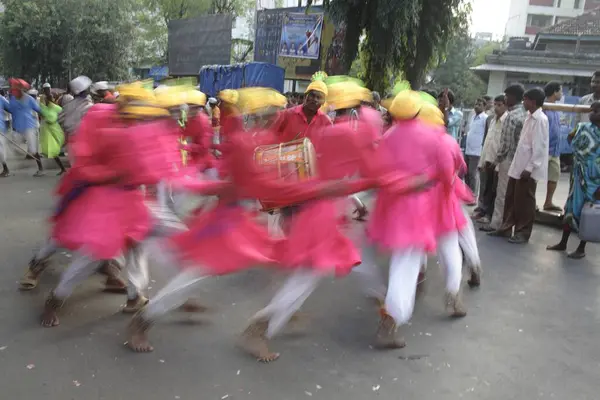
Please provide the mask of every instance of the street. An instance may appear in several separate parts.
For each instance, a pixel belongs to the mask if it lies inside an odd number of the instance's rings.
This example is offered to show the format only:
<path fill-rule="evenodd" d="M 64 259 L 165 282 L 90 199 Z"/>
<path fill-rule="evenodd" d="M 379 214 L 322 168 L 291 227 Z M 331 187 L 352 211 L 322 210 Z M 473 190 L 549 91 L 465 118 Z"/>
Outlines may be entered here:
<path fill-rule="evenodd" d="M 69 259 L 65 252 L 56 256 L 35 292 L 19 293 L 16 286 L 36 248 L 47 238 L 47 219 L 55 205 L 51 193 L 58 179 L 52 170 L 44 178 L 32 178 L 33 170 L 19 170 L 11 177 L 0 181 L 0 248 L 2 272 L 0 312 L 0 385 L 3 399 L 85 400 L 106 399 L 282 400 L 319 399 L 336 400 L 397 399 L 444 400 L 468 399 L 491 400 L 525 399 L 594 400 L 598 398 L 597 372 L 600 365 L 599 327 L 600 315 L 600 266 L 597 245 L 589 245 L 587 259 L 570 261 L 564 254 L 545 251 L 545 246 L 559 241 L 561 231 L 536 224 L 530 244 L 518 245 L 477 233 L 484 271 L 481 289 L 470 291 L 465 283 L 464 299 L 469 312 L 466 318 L 454 321 L 444 316 L 443 279 L 434 257 L 430 258 L 426 295 L 418 301 L 411 325 L 401 328 L 407 340 L 406 349 L 384 352 L 369 348 L 379 321 L 376 309 L 361 294 L 353 277 L 325 282 L 302 308 L 312 318 L 304 330 L 292 330 L 273 341 L 273 350 L 282 352 L 279 360 L 271 364 L 260 364 L 236 348 L 236 338 L 252 315 L 265 305 L 281 277 L 261 270 L 207 280 L 198 298 L 211 309 L 209 313 L 196 315 L 174 313 L 151 329 L 154 353 L 134 354 L 123 345 L 129 316 L 119 313 L 126 296 L 101 292 L 102 277 L 95 276 L 74 294 L 61 311 L 61 325 L 51 329 L 42 328 L 38 321 L 46 296 Z M 151 295 L 165 283 L 153 274 Z M 576 236 L 569 243 L 570 251 L 578 245 Z M 540 185 L 537 192 L 545 192 L 545 185 Z"/>

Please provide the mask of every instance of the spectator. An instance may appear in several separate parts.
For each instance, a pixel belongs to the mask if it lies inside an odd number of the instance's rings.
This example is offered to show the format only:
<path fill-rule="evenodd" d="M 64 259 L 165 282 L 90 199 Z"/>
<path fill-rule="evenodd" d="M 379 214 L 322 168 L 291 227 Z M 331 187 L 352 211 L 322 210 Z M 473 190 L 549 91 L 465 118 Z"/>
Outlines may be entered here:
<path fill-rule="evenodd" d="M 558 111 L 546 110 L 544 112 L 548 118 L 549 126 L 549 149 L 548 176 L 546 198 L 542 209 L 546 211 L 562 212 L 562 208 L 553 204 L 553 196 L 557 187 L 561 172 L 560 163 L 560 117 Z M 544 89 L 547 103 L 554 103 L 562 99 L 562 87 L 559 82 L 553 81 L 547 84 Z"/>
<path fill-rule="evenodd" d="M 495 109 L 494 104 L 495 106 L 495 101 L 491 96 L 487 95 L 486 94 L 483 98 L 485 102 L 485 111 L 488 116 L 493 117 L 495 114 Z"/>
<path fill-rule="evenodd" d="M 460 130 L 463 117 L 462 112 L 454 108 L 453 105 L 455 101 L 455 97 L 453 91 L 446 89 L 438 94 L 438 102 L 440 109 L 444 114 L 444 118 L 446 126 L 448 132 L 455 140 L 459 141 L 460 137 Z"/>
<path fill-rule="evenodd" d="M 507 115 L 506 110 L 507 109 L 504 95 L 499 95 L 494 100 L 494 114 L 489 123 L 480 160 L 479 167 L 483 172 L 482 174 L 485 178 L 485 183 L 481 184 L 485 187 L 481 207 L 483 216 L 477 221 L 486 224 L 479 229 L 483 231 L 492 231 L 499 228 L 499 226 L 491 226 L 492 215 L 493 215 L 497 189 L 498 179 L 497 165 L 494 165 L 500 145 L 500 141 L 502 130 L 502 125 L 505 120 Z"/>
<path fill-rule="evenodd" d="M 491 225 L 499 228 L 502 224 L 505 205 L 505 197 L 509 179 L 508 172 L 517 147 L 524 121 L 527 113 L 522 104 L 524 89 L 521 84 L 512 84 L 505 91 L 505 101 L 508 112 L 502 126 L 498 150 L 493 165 L 497 166 L 498 178 L 496 197 Z M 491 231 L 490 234 L 495 234 Z"/>
<path fill-rule="evenodd" d="M 474 105 L 474 114 L 470 121 L 469 130 L 466 137 L 465 156 L 467 167 L 466 182 L 474 193 L 478 193 L 479 189 L 479 179 L 478 166 L 482 150 L 484 136 L 486 123 L 488 115 L 484 113 L 485 100 L 479 98 Z"/>
<path fill-rule="evenodd" d="M 565 216 L 561 241 L 556 245 L 548 246 L 546 250 L 562 251 L 566 250 L 569 237 L 572 231 L 577 231 L 580 222 L 581 212 L 585 204 L 590 202 L 597 203 L 600 199 L 600 102 L 596 102 L 591 105 L 590 122 L 579 124 L 574 135 L 569 137 L 574 153 L 574 163 L 572 185 L 565 207 Z M 569 258 L 580 259 L 585 257 L 586 242 L 581 240 L 576 250 L 568 255 Z"/>
<path fill-rule="evenodd" d="M 510 236 L 509 243 L 528 243 L 535 219 L 536 207 L 535 193 L 537 182 L 547 179 L 549 138 L 548 134 L 549 130 L 548 119 L 542 110 L 545 97 L 544 91 L 538 87 L 527 91 L 524 95 L 524 107 L 528 111 L 509 171 L 509 180 L 506 193 L 503 223 L 499 229 L 491 233 L 497 236 Z"/>

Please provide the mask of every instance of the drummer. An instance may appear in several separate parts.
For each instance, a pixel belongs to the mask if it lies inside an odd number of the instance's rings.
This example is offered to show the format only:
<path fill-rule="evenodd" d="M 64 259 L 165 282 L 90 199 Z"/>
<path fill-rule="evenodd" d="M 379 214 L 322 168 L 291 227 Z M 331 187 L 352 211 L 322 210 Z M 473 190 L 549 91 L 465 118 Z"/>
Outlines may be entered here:
<path fill-rule="evenodd" d="M 315 80 L 310 83 L 306 90 L 303 104 L 287 109 L 281 113 L 279 119 L 272 128 L 279 139 L 279 143 L 286 143 L 294 140 L 307 138 L 311 139 L 322 130 L 332 124 L 331 120 L 321 109 L 326 100 L 328 92 L 326 84 L 320 80 Z"/>

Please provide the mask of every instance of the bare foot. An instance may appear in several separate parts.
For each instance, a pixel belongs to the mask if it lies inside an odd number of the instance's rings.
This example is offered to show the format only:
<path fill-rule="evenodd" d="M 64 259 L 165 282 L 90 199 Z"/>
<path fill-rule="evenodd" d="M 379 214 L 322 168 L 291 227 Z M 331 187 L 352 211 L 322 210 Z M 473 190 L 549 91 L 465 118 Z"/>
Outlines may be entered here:
<path fill-rule="evenodd" d="M 379 349 L 396 349 L 403 348 L 407 345 L 403 338 L 397 338 L 396 335 L 397 327 L 393 318 L 389 315 L 383 312 L 379 325 L 376 336 L 375 347 Z"/>
<path fill-rule="evenodd" d="M 150 343 L 148 339 L 148 335 L 147 333 L 150 327 L 150 323 L 144 320 L 138 312 L 133 318 L 129 325 L 128 330 L 128 338 L 127 346 L 133 351 L 139 353 L 143 353 L 152 352 L 154 349 Z"/>
<path fill-rule="evenodd" d="M 480 286 L 481 282 L 481 269 L 478 265 L 477 267 L 473 267 L 469 269 L 471 274 L 470 278 L 467 282 L 470 288 L 475 288 Z"/>
<path fill-rule="evenodd" d="M 119 277 L 114 277 L 108 276 L 106 280 L 105 285 L 103 291 L 108 293 L 127 294 L 127 284 L 124 280 Z"/>
<path fill-rule="evenodd" d="M 550 251 L 564 251 L 568 248 L 567 247 L 566 243 L 559 242 L 558 244 L 547 246 L 546 249 Z"/>
<path fill-rule="evenodd" d="M 202 305 L 191 300 L 188 300 L 187 302 L 182 305 L 179 309 L 179 311 L 190 313 L 203 313 L 209 311 L 208 307 L 206 307 Z"/>
<path fill-rule="evenodd" d="M 38 286 L 39 282 L 39 273 L 35 272 L 30 269 L 29 268 L 19 283 L 19 290 L 24 291 L 29 291 L 34 289 Z"/>
<path fill-rule="evenodd" d="M 268 342 L 265 335 L 268 325 L 268 321 L 260 320 L 250 324 L 243 333 L 240 342 L 240 347 L 246 352 L 256 358 L 259 362 L 268 363 L 277 360 L 281 354 L 277 353 L 272 353 L 268 348 Z"/>
<path fill-rule="evenodd" d="M 466 308 L 464 306 L 461 299 L 460 294 L 456 294 L 446 293 L 446 310 L 450 313 L 450 317 L 455 318 L 464 318 L 467 314 Z"/>
<path fill-rule="evenodd" d="M 41 318 L 41 322 L 42 326 L 48 328 L 58 326 L 60 322 L 57 315 L 57 310 L 62 306 L 62 302 L 58 299 L 51 293 L 46 302 L 43 313 Z"/>
<path fill-rule="evenodd" d="M 567 257 L 573 259 L 581 259 L 585 257 L 586 255 L 586 253 L 577 249 L 577 250 L 574 251 L 568 254 Z"/>
<path fill-rule="evenodd" d="M 138 295 L 135 299 L 131 300 L 132 299 L 128 299 L 126 304 L 122 310 L 123 313 L 127 313 L 130 314 L 135 313 L 142 309 L 148 302 L 149 300 L 145 297 L 141 295 Z"/>

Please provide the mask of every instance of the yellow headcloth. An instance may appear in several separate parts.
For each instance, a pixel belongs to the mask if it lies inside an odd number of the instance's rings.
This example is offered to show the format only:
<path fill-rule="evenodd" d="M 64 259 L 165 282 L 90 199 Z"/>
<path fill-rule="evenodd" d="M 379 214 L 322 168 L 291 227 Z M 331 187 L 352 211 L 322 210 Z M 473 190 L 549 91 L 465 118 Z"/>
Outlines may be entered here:
<path fill-rule="evenodd" d="M 406 120 L 416 118 L 421 109 L 423 102 L 418 93 L 411 90 L 404 90 L 397 94 L 388 110 L 390 114 L 394 119 L 401 120 Z"/>
<path fill-rule="evenodd" d="M 176 86 L 160 86 L 154 90 L 154 92 L 160 106 L 168 109 L 173 108 L 177 108 L 181 106 L 186 103 L 187 98 L 187 94 L 190 90 L 190 87 Z"/>
<path fill-rule="evenodd" d="M 235 105 L 236 104 L 237 104 L 239 100 L 239 96 L 238 91 L 231 89 L 225 89 L 218 94 L 219 99 L 224 102 Z"/>
<path fill-rule="evenodd" d="M 327 102 L 330 107 L 335 110 L 351 108 L 355 107 L 361 104 L 361 102 L 368 102 L 372 101 L 371 92 L 367 89 L 350 80 L 345 82 L 335 83 L 328 86 L 328 95 Z"/>
<path fill-rule="evenodd" d="M 326 97 L 328 94 L 328 90 L 327 86 L 323 81 L 317 80 L 316 81 L 312 81 L 308 86 L 305 92 L 306 93 L 310 92 L 311 91 L 317 91 L 323 93 Z"/>
<path fill-rule="evenodd" d="M 205 106 L 207 101 L 207 97 L 203 92 L 196 90 L 191 90 L 185 93 L 185 98 L 186 104 L 190 105 L 199 106 Z"/>
<path fill-rule="evenodd" d="M 120 94 L 118 99 L 121 106 L 119 110 L 120 113 L 123 118 L 141 119 L 152 118 L 158 118 L 168 116 L 169 114 L 166 110 L 160 107 L 153 92 L 144 86 L 142 82 L 134 82 L 134 83 L 122 85 L 117 88 Z"/>
<path fill-rule="evenodd" d="M 251 114 L 255 114 L 267 112 L 274 108 L 276 109 L 284 107 L 288 100 L 282 95 L 273 89 L 253 87 L 251 88 L 246 88 L 238 90 L 239 97 L 238 104 L 245 113 Z"/>
<path fill-rule="evenodd" d="M 418 118 L 427 123 L 438 126 L 444 126 L 445 124 L 444 119 L 444 115 L 440 109 L 432 104 L 428 103 L 423 103 L 418 116 Z"/>

